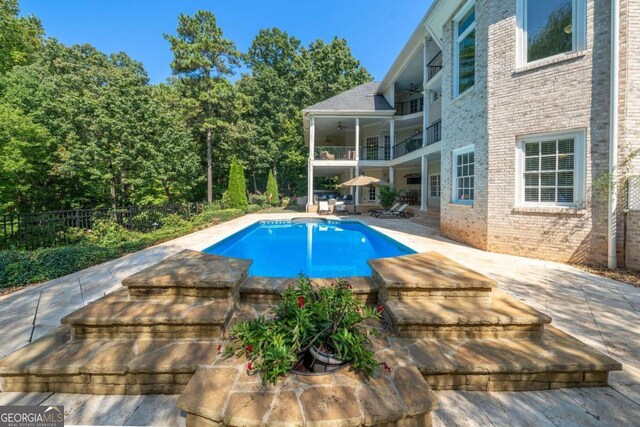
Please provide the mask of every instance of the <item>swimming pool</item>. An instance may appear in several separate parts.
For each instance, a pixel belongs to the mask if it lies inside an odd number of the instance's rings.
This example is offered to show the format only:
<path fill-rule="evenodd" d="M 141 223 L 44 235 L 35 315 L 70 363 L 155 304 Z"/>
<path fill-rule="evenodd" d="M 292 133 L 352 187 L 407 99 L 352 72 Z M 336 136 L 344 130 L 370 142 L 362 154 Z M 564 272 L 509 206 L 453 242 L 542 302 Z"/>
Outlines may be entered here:
<path fill-rule="evenodd" d="M 277 277 L 288 278 L 297 276 L 301 273 L 311 278 L 329 278 L 363 276 L 369 276 L 372 272 L 366 260 L 412 254 L 413 250 L 359 222 L 307 219 L 295 220 L 289 221 L 260 221 L 244 229 L 204 250 L 205 253 L 254 260 L 249 272 L 251 276 Z"/>

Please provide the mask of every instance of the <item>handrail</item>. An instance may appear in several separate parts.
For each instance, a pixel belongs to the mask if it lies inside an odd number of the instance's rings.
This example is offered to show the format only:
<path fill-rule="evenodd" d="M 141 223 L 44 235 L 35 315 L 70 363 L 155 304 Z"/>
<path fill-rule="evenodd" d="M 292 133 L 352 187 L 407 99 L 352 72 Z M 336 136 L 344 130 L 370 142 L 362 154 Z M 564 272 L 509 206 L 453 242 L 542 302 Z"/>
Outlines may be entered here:
<path fill-rule="evenodd" d="M 403 156 L 409 153 L 417 150 L 422 147 L 423 141 L 423 131 L 413 135 L 397 144 L 393 148 L 393 159 L 398 158 Z"/>
<path fill-rule="evenodd" d="M 428 76 L 427 81 L 429 81 L 435 77 L 439 71 L 443 68 L 442 57 L 442 53 L 440 50 L 430 61 L 427 65 L 427 70 Z"/>
<path fill-rule="evenodd" d="M 426 128 L 426 144 L 427 146 L 435 143 L 441 141 L 441 120 L 438 120 Z"/>

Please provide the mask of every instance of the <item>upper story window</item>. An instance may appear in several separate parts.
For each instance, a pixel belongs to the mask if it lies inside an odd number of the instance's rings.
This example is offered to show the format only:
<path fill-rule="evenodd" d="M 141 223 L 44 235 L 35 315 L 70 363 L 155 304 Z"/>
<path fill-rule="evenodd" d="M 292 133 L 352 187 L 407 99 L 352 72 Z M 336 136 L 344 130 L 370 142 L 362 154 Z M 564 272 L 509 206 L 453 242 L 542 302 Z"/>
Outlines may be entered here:
<path fill-rule="evenodd" d="M 411 100 L 410 101 L 409 109 L 410 114 L 411 114 L 424 111 L 424 99 L 423 97 Z"/>
<path fill-rule="evenodd" d="M 469 1 L 456 16 L 454 20 L 454 95 L 456 96 L 464 92 L 475 85 L 475 38 L 476 30 L 475 7 L 474 1 Z"/>
<path fill-rule="evenodd" d="M 585 0 L 517 0 L 518 48 L 518 67 L 550 57 L 585 49 Z"/>
<path fill-rule="evenodd" d="M 474 145 L 469 146 L 457 149 L 452 152 L 453 161 L 452 194 L 452 202 L 456 203 L 473 204 L 475 193 L 475 164 Z"/>
<path fill-rule="evenodd" d="M 584 173 L 586 160 L 585 149 L 585 136 L 583 131 L 566 133 L 543 135 L 525 138 L 518 142 L 518 174 L 517 205 L 566 206 L 580 206 L 585 198 L 585 185 Z"/>

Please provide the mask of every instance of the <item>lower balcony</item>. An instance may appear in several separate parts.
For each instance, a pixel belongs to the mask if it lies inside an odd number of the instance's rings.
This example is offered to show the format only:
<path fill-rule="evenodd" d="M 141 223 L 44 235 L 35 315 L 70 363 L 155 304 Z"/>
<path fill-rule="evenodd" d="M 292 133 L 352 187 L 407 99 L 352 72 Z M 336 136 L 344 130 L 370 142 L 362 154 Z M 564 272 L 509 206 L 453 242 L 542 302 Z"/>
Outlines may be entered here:
<path fill-rule="evenodd" d="M 315 147 L 314 154 L 314 160 L 323 160 L 327 161 L 340 160 L 356 160 L 356 150 L 355 146 L 319 146 Z"/>

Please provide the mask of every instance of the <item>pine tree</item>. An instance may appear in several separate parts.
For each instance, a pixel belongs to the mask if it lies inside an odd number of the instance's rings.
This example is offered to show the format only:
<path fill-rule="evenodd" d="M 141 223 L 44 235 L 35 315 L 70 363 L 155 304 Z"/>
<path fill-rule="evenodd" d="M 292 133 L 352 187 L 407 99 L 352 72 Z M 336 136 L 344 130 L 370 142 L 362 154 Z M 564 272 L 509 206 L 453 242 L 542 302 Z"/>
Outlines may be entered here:
<path fill-rule="evenodd" d="M 238 163 L 237 158 L 233 156 L 229 176 L 229 181 L 227 194 L 232 208 L 241 209 L 247 209 L 248 203 L 246 192 L 246 181 L 242 165 Z"/>
<path fill-rule="evenodd" d="M 276 207 L 279 203 L 278 190 L 277 183 L 273 174 L 272 170 L 270 168 L 269 172 L 265 194 L 267 198 L 269 204 Z"/>

